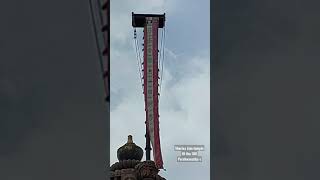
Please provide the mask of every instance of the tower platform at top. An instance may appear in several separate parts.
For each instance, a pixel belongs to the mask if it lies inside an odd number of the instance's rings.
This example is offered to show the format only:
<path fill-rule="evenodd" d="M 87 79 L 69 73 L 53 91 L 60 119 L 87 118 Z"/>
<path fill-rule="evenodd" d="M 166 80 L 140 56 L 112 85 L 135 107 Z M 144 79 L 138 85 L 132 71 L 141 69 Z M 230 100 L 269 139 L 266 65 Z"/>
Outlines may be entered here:
<path fill-rule="evenodd" d="M 134 14 L 132 11 L 132 26 L 135 27 L 143 27 L 145 26 L 146 18 L 147 17 L 158 17 L 159 19 L 159 28 L 163 28 L 165 25 L 165 13 L 163 14 Z"/>

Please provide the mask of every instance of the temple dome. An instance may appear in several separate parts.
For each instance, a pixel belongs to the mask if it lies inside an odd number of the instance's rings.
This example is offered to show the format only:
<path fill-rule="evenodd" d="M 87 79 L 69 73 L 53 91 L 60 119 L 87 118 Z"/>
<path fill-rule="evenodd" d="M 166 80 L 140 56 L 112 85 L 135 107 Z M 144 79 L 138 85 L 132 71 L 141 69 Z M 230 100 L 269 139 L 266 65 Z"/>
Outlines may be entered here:
<path fill-rule="evenodd" d="M 143 152 L 142 148 L 138 146 L 134 143 L 133 142 L 131 134 L 130 136 L 129 134 L 127 143 L 120 147 L 117 151 L 117 157 L 119 161 L 130 160 L 136 160 L 141 161 L 141 160 L 143 156 Z"/>

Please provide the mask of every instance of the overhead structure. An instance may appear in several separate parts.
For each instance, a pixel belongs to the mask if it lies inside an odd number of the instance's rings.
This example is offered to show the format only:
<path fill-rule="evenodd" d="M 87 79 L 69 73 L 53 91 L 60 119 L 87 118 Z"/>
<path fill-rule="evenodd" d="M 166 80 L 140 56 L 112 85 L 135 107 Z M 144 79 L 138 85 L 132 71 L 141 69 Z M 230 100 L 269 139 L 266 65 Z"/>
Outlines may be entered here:
<path fill-rule="evenodd" d="M 89 0 L 89 4 L 92 24 L 96 45 L 97 50 L 100 64 L 101 72 L 101 78 L 103 81 L 105 97 L 104 98 L 106 102 L 107 109 L 107 113 L 106 120 L 107 120 L 106 127 L 108 130 L 110 127 L 110 0 Z M 110 139 L 108 138 L 106 143 L 110 144 Z M 109 179 L 109 173 L 107 173 L 107 179 Z"/>
<path fill-rule="evenodd" d="M 150 141 L 153 149 L 153 155 L 155 164 L 158 169 L 163 169 L 163 163 L 161 149 L 160 145 L 159 124 L 159 94 L 158 90 L 159 84 L 158 82 L 159 78 L 158 55 L 159 51 L 158 48 L 158 29 L 165 27 L 165 14 L 136 14 L 132 13 L 132 26 L 135 28 L 143 28 L 144 32 L 144 47 L 143 70 L 143 90 L 145 102 L 146 120 L 146 160 L 150 160 L 150 150 L 151 152 Z"/>
<path fill-rule="evenodd" d="M 101 69 L 103 81 L 104 82 L 105 98 L 106 101 L 109 105 L 110 99 L 110 0 L 89 0 L 92 20 L 97 46 Z"/>
<path fill-rule="evenodd" d="M 104 59 L 103 68 L 103 78 L 105 83 L 106 97 L 106 101 L 110 102 L 110 0 L 104 0 L 104 2 L 102 6 L 102 14 L 104 14 L 105 20 L 101 23 L 103 24 L 102 29 L 103 35 L 104 33 L 104 38 L 105 44 L 103 52 Z"/>

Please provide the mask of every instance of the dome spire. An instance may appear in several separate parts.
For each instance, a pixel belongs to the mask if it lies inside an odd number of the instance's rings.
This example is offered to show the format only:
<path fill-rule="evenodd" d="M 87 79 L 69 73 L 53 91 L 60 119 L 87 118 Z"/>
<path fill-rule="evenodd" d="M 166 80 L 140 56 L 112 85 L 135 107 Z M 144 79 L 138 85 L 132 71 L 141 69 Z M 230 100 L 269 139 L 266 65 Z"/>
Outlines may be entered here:
<path fill-rule="evenodd" d="M 128 139 L 127 143 L 133 143 L 133 140 L 132 135 L 128 135 Z"/>

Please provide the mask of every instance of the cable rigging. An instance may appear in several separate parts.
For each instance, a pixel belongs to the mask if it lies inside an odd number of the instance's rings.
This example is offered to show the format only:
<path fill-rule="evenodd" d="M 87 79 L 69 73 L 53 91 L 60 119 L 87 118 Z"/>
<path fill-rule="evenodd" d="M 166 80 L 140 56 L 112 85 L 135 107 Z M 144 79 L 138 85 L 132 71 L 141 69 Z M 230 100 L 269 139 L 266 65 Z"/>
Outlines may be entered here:
<path fill-rule="evenodd" d="M 136 28 L 134 28 L 134 44 L 136 53 L 136 57 L 138 66 L 139 76 L 141 84 L 142 90 L 143 92 L 143 85 L 142 78 L 143 80 L 142 70 L 142 66 L 141 68 L 142 61 L 140 56 L 140 52 L 138 44 L 137 35 Z"/>
<path fill-rule="evenodd" d="M 159 77 L 160 81 L 159 86 L 159 102 L 160 100 L 162 85 L 164 69 L 163 66 L 164 66 L 165 54 L 165 41 L 166 31 L 165 27 L 164 27 L 161 32 L 160 48 L 158 52 L 159 54 L 159 59 L 158 63 L 159 71 Z M 142 60 L 140 52 L 141 50 L 139 47 L 139 43 L 136 28 L 134 28 L 134 44 L 136 53 L 136 57 L 137 61 L 139 74 L 142 90 L 143 91 L 143 69 L 142 64 L 143 66 L 143 60 Z M 142 50 L 143 52 L 143 49 Z"/>
<path fill-rule="evenodd" d="M 160 59 L 159 63 L 160 63 L 159 67 L 161 67 L 160 70 L 161 70 L 160 73 L 160 77 L 159 92 L 161 96 L 162 83 L 163 77 L 163 66 L 165 58 L 165 38 L 166 28 L 164 27 L 162 31 L 162 35 L 161 46 L 159 59 Z"/>

